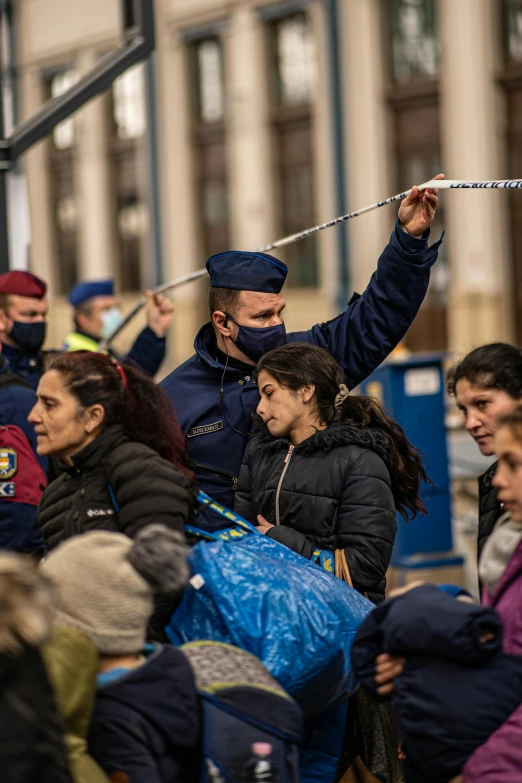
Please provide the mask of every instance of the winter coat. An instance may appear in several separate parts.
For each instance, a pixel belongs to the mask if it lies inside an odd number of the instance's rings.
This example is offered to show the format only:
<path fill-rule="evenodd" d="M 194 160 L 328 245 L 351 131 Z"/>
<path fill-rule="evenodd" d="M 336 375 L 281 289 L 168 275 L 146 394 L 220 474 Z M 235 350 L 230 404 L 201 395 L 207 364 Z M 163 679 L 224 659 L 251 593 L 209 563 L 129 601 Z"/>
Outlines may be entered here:
<path fill-rule="evenodd" d="M 491 534 L 496 523 L 503 513 L 501 506 L 497 498 L 497 490 L 491 483 L 499 463 L 495 462 L 486 472 L 479 477 L 479 521 L 478 534 L 477 557 L 479 561 L 484 545 Z"/>
<path fill-rule="evenodd" d="M 44 664 L 39 651 L 34 647 L 24 646 L 18 652 L 0 651 L 0 778 L 3 783 L 74 783 L 69 770 L 62 722 L 57 709 L 53 692 L 48 680 Z"/>
<path fill-rule="evenodd" d="M 380 653 L 387 653 L 406 657 L 404 672 L 395 679 L 392 697 L 401 743 L 406 755 L 404 765 L 405 783 L 445 783 L 460 773 L 467 760 L 509 717 L 522 701 L 522 658 L 502 652 L 502 626 L 499 616 L 493 609 L 463 603 L 431 586 L 424 585 L 386 602 L 374 610 L 361 625 L 352 648 L 352 664 L 356 675 L 363 686 L 375 692 L 375 660 Z M 492 631 L 493 638 L 486 642 L 480 642 L 480 633 L 485 626 Z M 487 778 L 487 782 L 504 783 L 516 779 L 499 776 Z"/>
<path fill-rule="evenodd" d="M 74 456 L 72 466 L 61 465 L 61 475 L 48 486 L 42 497 L 39 508 L 39 524 L 48 549 L 53 549 L 65 539 L 95 529 L 122 532 L 132 538 L 143 527 L 154 522 L 182 532 L 185 524 L 193 518 L 195 503 L 193 486 L 187 477 L 173 465 L 147 446 L 131 441 L 121 425 L 111 426 L 95 440 Z"/>
<path fill-rule="evenodd" d="M 26 480 L 31 484 L 39 472 L 38 467 L 45 473 L 47 469 L 47 459 L 39 456 L 36 452 L 36 437 L 33 425 L 28 422 L 28 417 L 36 402 L 36 395 L 28 382 L 24 381 L 11 371 L 9 363 L 5 357 L 0 356 L 0 426 L 13 425 L 19 428 L 27 440 L 34 455 L 34 469 Z M 36 553 L 43 550 L 44 544 L 37 522 L 37 506 L 21 500 L 19 482 L 21 478 L 19 465 L 17 471 L 9 477 L 9 483 L 14 484 L 15 494 L 13 500 L 0 499 L 0 547 L 24 553 Z M 6 482 L 5 474 L 0 470 L 0 483 Z M 45 479 L 43 475 L 42 490 L 45 485 Z"/>
<path fill-rule="evenodd" d="M 273 438 L 266 429 L 253 438 L 247 447 L 236 494 L 235 510 L 254 524 L 259 513 L 274 526 L 267 534 L 308 559 L 312 557 L 314 549 L 333 550 L 344 548 L 355 589 L 368 594 L 369 599 L 375 602 L 383 601 L 386 584 L 386 573 L 391 556 L 397 525 L 389 472 L 386 463 L 388 438 L 377 430 L 359 428 L 345 424 L 333 424 L 302 442 L 290 451 L 288 440 Z"/>
<path fill-rule="evenodd" d="M 472 756 L 464 769 L 464 777 L 465 783 L 517 783 L 521 781 L 522 760 L 522 705 L 505 722 Z M 481 601 L 487 606 L 495 608 L 503 621 L 504 631 L 502 646 L 505 653 L 522 656 L 522 541 L 513 554 L 493 596 L 484 588 Z"/>
<path fill-rule="evenodd" d="M 99 679 L 96 701 L 88 739 L 90 753 L 109 776 L 119 772 L 131 783 L 196 783 L 199 779 L 199 712 L 198 699 L 191 667 L 182 652 L 171 646 L 157 646 L 143 665 L 116 675 L 116 679 L 105 676 Z"/>
<path fill-rule="evenodd" d="M 92 641 L 80 631 L 70 628 L 54 628 L 51 641 L 43 648 L 43 655 L 47 670 L 65 727 L 67 747 L 71 772 L 75 783 L 108 783 L 108 778 L 95 761 L 89 756 L 87 748 L 87 736 L 94 704 L 98 666 L 98 653 Z"/>
<path fill-rule="evenodd" d="M 218 358 L 212 325 L 208 322 L 199 332 L 195 341 L 195 355 L 165 378 L 162 385 L 174 404 L 182 430 L 187 437 L 188 449 L 199 487 L 228 508 L 234 508 L 234 492 L 252 424 L 252 414 L 259 403 L 259 394 L 252 372 L 245 373 L 232 366 L 227 366 Z M 428 288 L 431 267 L 436 261 L 441 240 L 429 248 L 427 239 L 414 238 L 405 233 L 397 223 L 388 244 L 379 258 L 377 269 L 362 296 L 354 294 L 344 312 L 328 322 L 316 325 L 307 331 L 287 333 L 287 342 L 303 342 L 325 348 L 344 369 L 348 385 L 353 388 L 371 374 L 403 338 L 417 314 Z M 223 526 L 223 519 L 207 509 L 197 524 L 205 517 L 209 527 Z"/>

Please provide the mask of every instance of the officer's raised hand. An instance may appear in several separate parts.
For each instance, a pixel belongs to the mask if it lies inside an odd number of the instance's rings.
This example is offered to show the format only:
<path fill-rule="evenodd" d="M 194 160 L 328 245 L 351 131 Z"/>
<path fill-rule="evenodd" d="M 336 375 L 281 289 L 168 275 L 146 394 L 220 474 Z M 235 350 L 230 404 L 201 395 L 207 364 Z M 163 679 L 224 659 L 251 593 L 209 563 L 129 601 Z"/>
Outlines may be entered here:
<path fill-rule="evenodd" d="M 428 188 L 420 192 L 418 187 L 414 186 L 411 192 L 402 202 L 399 211 L 398 216 L 401 227 L 410 235 L 416 237 L 422 237 L 425 232 L 429 227 L 434 218 L 438 200 L 437 194 L 439 189 Z M 440 173 L 434 179 L 444 179 L 444 174 Z"/>
<path fill-rule="evenodd" d="M 147 315 L 147 324 L 157 337 L 161 338 L 165 337 L 173 319 L 174 313 L 174 305 L 169 299 L 162 295 L 153 293 L 145 290 L 145 294 L 148 298 Z"/>

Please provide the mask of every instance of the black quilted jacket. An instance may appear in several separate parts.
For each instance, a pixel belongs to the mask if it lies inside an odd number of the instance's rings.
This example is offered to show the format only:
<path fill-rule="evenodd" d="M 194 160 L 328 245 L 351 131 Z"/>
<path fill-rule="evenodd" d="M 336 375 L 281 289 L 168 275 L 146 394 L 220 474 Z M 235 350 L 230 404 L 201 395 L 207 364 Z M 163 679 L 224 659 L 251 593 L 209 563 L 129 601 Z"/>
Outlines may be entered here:
<path fill-rule="evenodd" d="M 269 535 L 309 559 L 315 548 L 330 550 L 344 547 L 355 587 L 376 603 L 384 599 L 386 576 L 397 527 L 394 501 L 386 459 L 388 441 L 384 434 L 376 430 L 358 428 L 344 424 L 334 424 L 315 434 L 295 447 L 288 459 L 289 442 L 284 439 L 273 439 L 266 430 L 254 437 L 247 447 L 236 493 L 235 511 L 256 524 L 256 515 L 261 514 L 276 527 L 270 529 Z"/>
<path fill-rule="evenodd" d="M 121 426 L 117 425 L 109 428 L 92 443 L 73 457 L 73 467 L 61 465 L 62 473 L 44 491 L 40 503 L 38 520 L 47 548 L 53 549 L 64 540 L 78 534 L 97 529 L 121 532 L 133 538 L 142 527 L 152 523 L 160 523 L 183 533 L 184 524 L 193 520 L 195 507 L 195 492 L 189 479 L 174 466 L 145 445 L 131 441 Z M 111 499 L 110 488 L 116 497 Z"/>
<path fill-rule="evenodd" d="M 497 498 L 497 490 L 491 483 L 498 466 L 498 462 L 495 462 L 486 472 L 479 477 L 479 522 L 478 531 L 477 554 L 478 559 L 487 540 L 491 534 L 496 523 L 504 512 Z"/>

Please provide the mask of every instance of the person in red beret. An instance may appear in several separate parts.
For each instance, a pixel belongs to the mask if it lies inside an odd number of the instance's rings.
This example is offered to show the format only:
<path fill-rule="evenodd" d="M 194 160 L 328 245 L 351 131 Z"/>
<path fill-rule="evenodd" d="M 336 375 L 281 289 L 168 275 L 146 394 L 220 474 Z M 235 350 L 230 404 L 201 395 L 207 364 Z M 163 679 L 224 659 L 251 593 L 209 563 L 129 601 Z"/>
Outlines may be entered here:
<path fill-rule="evenodd" d="M 48 306 L 47 295 L 47 283 L 28 271 L 12 270 L 0 276 L 0 340 L 2 344 L 2 353 L 9 363 L 10 370 L 27 382 L 36 390 L 42 371 L 42 348 L 46 334 Z"/>

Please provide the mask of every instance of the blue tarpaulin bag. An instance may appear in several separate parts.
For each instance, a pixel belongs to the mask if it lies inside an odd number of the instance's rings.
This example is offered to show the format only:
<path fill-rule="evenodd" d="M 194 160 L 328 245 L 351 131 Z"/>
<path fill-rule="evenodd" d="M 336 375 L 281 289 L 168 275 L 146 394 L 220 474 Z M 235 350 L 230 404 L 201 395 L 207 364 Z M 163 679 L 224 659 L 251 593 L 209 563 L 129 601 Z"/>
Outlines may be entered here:
<path fill-rule="evenodd" d="M 351 645 L 361 623 L 374 607 L 369 601 L 346 584 L 286 547 L 257 532 L 251 524 L 200 494 L 212 508 L 221 509 L 234 524 L 228 529 L 211 534 L 214 540 L 198 542 L 192 549 L 188 559 L 194 577 L 165 631 L 175 645 L 206 639 L 235 645 L 258 657 L 278 682 L 300 705 L 306 715 L 316 714 L 353 693 L 357 686 L 350 662 Z M 207 538 L 208 533 L 187 527 L 187 533 Z"/>

